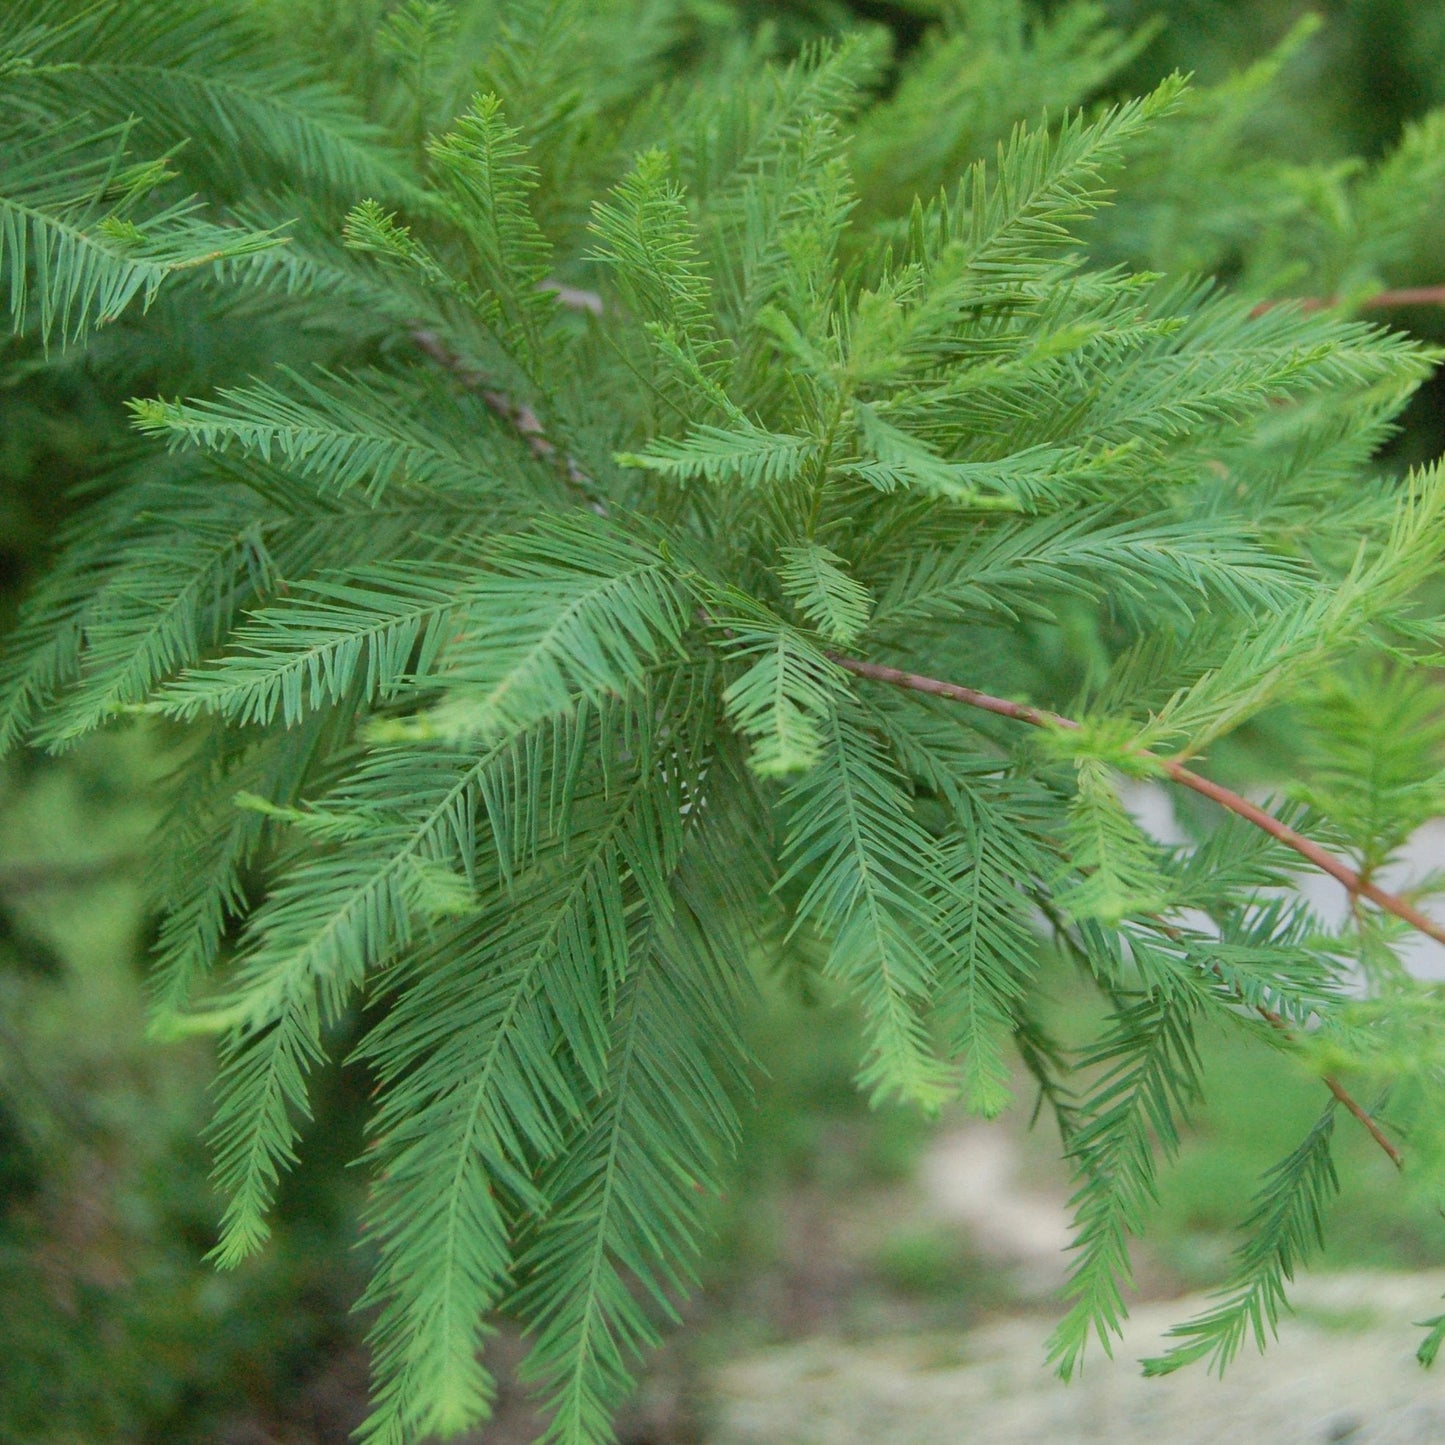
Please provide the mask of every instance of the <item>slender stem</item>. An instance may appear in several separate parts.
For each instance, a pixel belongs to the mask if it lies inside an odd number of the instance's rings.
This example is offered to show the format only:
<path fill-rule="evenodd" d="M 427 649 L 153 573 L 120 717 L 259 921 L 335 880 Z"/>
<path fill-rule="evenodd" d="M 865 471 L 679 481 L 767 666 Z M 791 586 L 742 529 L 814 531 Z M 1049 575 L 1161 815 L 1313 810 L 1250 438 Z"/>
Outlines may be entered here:
<path fill-rule="evenodd" d="M 1445 305 L 1445 284 L 1421 287 L 1401 288 L 1379 292 L 1365 298 L 1358 303 L 1362 308 L 1375 309 L 1422 305 Z M 1295 304 L 1305 311 L 1323 310 L 1339 304 L 1339 297 L 1306 297 L 1262 301 L 1253 308 L 1251 314 L 1255 316 L 1262 315 L 1280 305 Z"/>
<path fill-rule="evenodd" d="M 1322 1081 L 1342 1106 L 1356 1118 L 1398 1169 L 1404 1169 L 1404 1158 L 1400 1151 L 1388 1137 L 1373 1116 L 1355 1099 L 1334 1075 L 1322 1075 Z M 1283 1018 L 1275 1012 L 1261 1005 L 1257 1010 L 1271 1025 L 1291 1038 L 1293 1033 Z"/>
<path fill-rule="evenodd" d="M 606 505 L 591 494 L 591 480 L 571 456 L 563 456 L 549 439 L 535 411 L 504 392 L 489 386 L 485 375 L 462 358 L 436 332 L 416 326 L 410 333 L 412 342 L 433 361 L 456 377 L 462 386 L 479 395 L 490 410 L 514 429 L 534 457 L 552 467 L 592 510 L 601 515 L 607 515 Z"/>
<path fill-rule="evenodd" d="M 1323 1075 L 1323 1082 L 1344 1108 L 1354 1116 L 1391 1160 L 1397 1169 L 1403 1170 L 1405 1166 L 1403 1155 L 1389 1139 L 1371 1114 L 1351 1096 L 1339 1081 L 1333 1075 Z"/>
<path fill-rule="evenodd" d="M 1427 305 L 1445 305 L 1445 285 L 1432 285 L 1423 287 L 1401 288 L 1384 291 L 1376 294 L 1362 303 L 1366 307 L 1384 308 L 1398 306 Z"/>
<path fill-rule="evenodd" d="M 1264 831 L 1340 882 L 1353 896 L 1366 898 L 1437 942 L 1445 943 L 1445 928 L 1402 897 L 1383 889 L 1317 844 L 1239 794 L 1170 759 L 1142 750 L 1139 757 L 1157 767 L 1171 780 L 1206 797 Z M 833 662 L 856 675 L 910 690 L 940 696 L 1034 726 L 1077 730 L 1079 724 L 1062 716 L 945 681 L 862 660 L 833 654 Z"/>

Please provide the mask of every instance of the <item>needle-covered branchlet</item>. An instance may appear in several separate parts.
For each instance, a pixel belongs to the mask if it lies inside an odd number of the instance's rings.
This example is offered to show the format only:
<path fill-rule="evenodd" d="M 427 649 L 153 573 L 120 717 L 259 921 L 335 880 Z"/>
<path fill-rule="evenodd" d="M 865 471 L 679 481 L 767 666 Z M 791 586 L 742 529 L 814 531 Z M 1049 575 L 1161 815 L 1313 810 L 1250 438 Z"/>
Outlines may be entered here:
<path fill-rule="evenodd" d="M 1197 792 L 1257 826 L 1341 882 L 1355 899 L 1364 896 L 1437 941 L 1445 942 L 1445 930 L 1398 895 L 1387 892 L 1313 842 L 1240 795 L 1167 758 L 1145 753 L 1140 756 L 1159 768 L 1170 780 Z M 1077 730 L 1080 724 L 1066 717 L 953 683 L 833 653 L 833 661 L 854 675 L 918 692 L 942 697 L 1033 726 Z M 1357 1119 L 1397 1168 L 1403 1168 L 1403 1156 L 1373 1117 L 1333 1075 L 1325 1075 L 1322 1081 L 1343 1107 Z M 1289 1034 L 1288 1024 L 1276 1013 L 1262 1006 L 1257 1011 L 1274 1027 Z"/>
<path fill-rule="evenodd" d="M 1241 795 L 1168 758 L 1141 750 L 1137 755 L 1141 762 L 1158 769 L 1167 778 L 1208 798 L 1261 829 L 1340 882 L 1354 898 L 1363 897 L 1440 943 L 1445 943 L 1445 928 L 1400 896 L 1386 890 L 1268 812 Z M 943 697 L 1036 727 L 1075 730 L 1081 725 L 1066 717 L 953 683 L 833 653 L 832 661 L 855 675 L 914 691 Z"/>

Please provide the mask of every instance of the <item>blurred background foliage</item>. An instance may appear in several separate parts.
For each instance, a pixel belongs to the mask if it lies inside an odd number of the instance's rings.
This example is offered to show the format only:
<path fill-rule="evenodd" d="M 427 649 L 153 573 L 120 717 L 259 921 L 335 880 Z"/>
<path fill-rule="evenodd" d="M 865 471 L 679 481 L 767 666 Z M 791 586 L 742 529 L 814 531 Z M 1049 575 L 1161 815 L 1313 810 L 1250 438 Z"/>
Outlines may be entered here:
<path fill-rule="evenodd" d="M 163 1441 L 343 1441 L 363 1410 L 365 1369 L 348 1306 L 363 1275 L 350 1244 L 356 1199 L 338 1160 L 356 1154 L 367 1083 L 354 1069 L 332 1080 L 266 1258 L 225 1277 L 204 1263 L 215 1215 L 197 1135 L 208 1106 L 205 1044 L 159 1045 L 145 1038 L 145 837 L 176 736 L 136 728 L 57 759 L 25 757 L 0 776 L 0 1314 L 0 1440 L 46 1445 Z M 888 76 L 886 112 L 862 127 L 855 155 L 865 211 L 937 185 L 992 148 L 1018 119 L 1143 90 L 1175 68 L 1196 75 L 1194 96 L 1125 177 L 1116 206 L 1091 232 L 1100 262 L 1215 275 L 1260 297 L 1338 297 L 1366 307 L 1381 289 L 1445 284 L 1445 2 L 1406 0 L 1115 0 L 1099 5 L 975 1 L 691 0 L 664 26 L 638 25 L 627 65 L 595 76 L 600 117 L 615 83 L 634 90 L 681 75 L 724 83 L 729 65 L 756 49 L 781 53 L 856 24 L 888 27 L 900 65 Z M 682 1347 L 696 1356 L 828 1324 L 844 1330 L 886 1316 L 960 1324 L 1009 1301 L 959 1233 L 896 1217 L 845 1259 L 817 1249 L 816 1217 L 846 1199 L 887 1198 L 914 1171 L 930 1131 L 904 1111 L 867 1112 L 853 1088 L 853 1020 L 811 993 L 804 966 L 795 1004 L 759 1023 L 758 1052 L 772 1078 L 723 1206 L 703 1317 Z M 0 623 L 7 624 L 74 505 L 105 488 L 107 468 L 133 441 L 121 405 L 129 394 L 193 395 L 286 362 L 356 357 L 379 340 L 344 322 L 298 331 L 282 297 L 199 310 L 179 286 L 73 355 L 43 365 L 36 342 L 0 340 Z M 371 118 L 412 151 L 468 97 L 498 5 L 398 6 L 386 0 L 248 0 L 255 19 L 353 93 Z M 1317 1084 L 1279 1059 L 1238 1051 L 1163 1192 L 1154 1247 L 1163 1276 L 1186 1287 L 1215 1272 L 1258 1174 L 1314 1117 Z M 1440 1258 L 1441 1222 L 1432 1202 L 1403 1188 L 1363 1137 L 1346 1139 L 1332 1259 L 1404 1267 Z M 1394 467 L 1445 452 L 1445 386 L 1424 387 L 1387 451 Z M 1298 719 L 1257 728 L 1237 767 L 1278 777 L 1302 731 Z M 914 172 L 889 174 L 870 163 L 869 124 L 917 128 Z M 1445 307 L 1391 307 L 1389 323 L 1445 344 Z M 1056 637 L 1057 666 L 1088 670 L 1095 618 Z M 688 1409 L 675 1407 L 666 1425 L 633 1423 L 633 1438 L 688 1438 Z M 496 89 L 542 93 L 544 77 L 487 73 Z M 626 142 L 600 128 L 596 166 Z M 1064 1033 L 1078 1000 L 1057 1001 Z"/>

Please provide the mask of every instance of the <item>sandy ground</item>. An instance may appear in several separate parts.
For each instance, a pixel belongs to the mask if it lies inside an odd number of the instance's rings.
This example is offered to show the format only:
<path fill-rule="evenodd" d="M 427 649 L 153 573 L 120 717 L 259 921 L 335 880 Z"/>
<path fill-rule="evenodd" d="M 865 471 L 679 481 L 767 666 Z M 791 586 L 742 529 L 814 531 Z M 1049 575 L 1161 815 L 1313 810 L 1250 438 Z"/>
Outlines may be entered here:
<path fill-rule="evenodd" d="M 1445 1445 L 1445 1365 L 1427 1373 L 1413 1358 L 1422 1332 L 1413 1322 L 1441 1313 L 1445 1274 L 1350 1274 L 1301 1279 L 1294 1291 L 1295 1314 L 1282 1322 L 1280 1338 L 1263 1358 L 1251 1350 L 1236 1362 L 1222 1381 L 1195 1367 L 1163 1379 L 1145 1380 L 1136 1362 L 1159 1351 L 1162 1334 L 1206 1305 L 1202 1297 L 1155 1301 L 1136 1308 L 1112 1360 L 1095 1350 L 1081 1377 L 1066 1386 L 1047 1370 L 1044 1345 L 1059 1308 L 1046 1302 L 1062 1280 L 1067 1227 L 1063 1200 L 1020 1183 L 1018 1146 L 1000 1129 L 969 1127 L 941 1135 L 920 1171 L 927 1214 L 967 1230 L 980 1253 L 1008 1276 L 1012 1294 L 1039 1302 L 1037 1309 L 966 1331 L 857 1341 L 822 1335 L 731 1360 L 711 1375 L 702 1414 L 708 1445 L 1134 1445 L 1316 1445 L 1346 1441 L 1360 1445 Z"/>

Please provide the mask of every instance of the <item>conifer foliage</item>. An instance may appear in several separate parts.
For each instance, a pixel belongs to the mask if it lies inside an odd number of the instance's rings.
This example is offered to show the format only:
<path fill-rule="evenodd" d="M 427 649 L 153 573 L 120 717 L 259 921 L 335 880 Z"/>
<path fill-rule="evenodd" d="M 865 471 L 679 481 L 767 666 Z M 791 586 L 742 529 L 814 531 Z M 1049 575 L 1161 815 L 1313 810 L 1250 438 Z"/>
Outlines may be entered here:
<path fill-rule="evenodd" d="M 222 5 L 11 0 L 0 31 L 0 273 L 20 341 L 72 342 L 171 284 L 200 318 L 268 304 L 341 338 L 328 366 L 284 364 L 199 396 L 135 400 L 142 453 L 124 459 L 34 597 L 4 663 L 0 738 L 58 749 L 123 716 L 171 719 L 182 736 L 171 818 L 156 846 L 156 1026 L 222 1038 L 213 1146 L 226 1210 L 215 1258 L 230 1267 L 263 1246 L 279 1178 L 303 1146 L 309 1091 L 346 1019 L 365 1013 L 359 1056 L 376 1080 L 365 1234 L 374 1251 L 374 1441 L 416 1441 L 484 1420 L 492 1386 L 479 1359 L 491 1316 L 505 1310 L 531 1331 L 527 1372 L 560 1442 L 604 1441 L 638 1359 L 686 1289 L 751 1076 L 740 1025 L 757 970 L 811 939 L 866 1022 L 860 1084 L 874 1096 L 1000 1112 L 1021 1062 L 1053 1103 L 1078 1184 L 1070 1296 L 1052 1351 L 1065 1375 L 1122 1319 L 1131 1243 L 1201 1089 L 1197 1041 L 1206 1026 L 1249 1032 L 1336 1081 L 1322 1120 L 1264 1182 L 1221 1299 L 1152 1370 L 1262 1342 L 1335 1187 L 1330 1147 L 1346 1073 L 1391 1078 L 1429 1157 L 1432 999 L 1396 962 L 1401 926 L 1373 876 L 1440 796 L 1437 735 L 1384 729 L 1370 697 L 1411 719 L 1430 711 L 1408 665 L 1435 645 L 1418 593 L 1445 544 L 1445 475 L 1381 476 L 1368 459 L 1433 359 L 1414 343 L 1340 316 L 1087 263 L 1088 225 L 1135 154 L 1195 104 L 1178 80 L 1127 103 L 1036 115 L 1086 95 L 1134 52 L 1081 6 L 1041 28 L 996 24 L 1018 91 L 1001 96 L 961 70 L 970 24 L 1019 7 L 964 5 L 891 90 L 886 46 L 869 31 L 772 63 L 743 41 L 688 30 L 688 7 L 651 0 L 502 6 L 468 76 L 412 73 L 386 56 L 454 53 L 449 6 L 402 6 L 375 53 L 422 145 L 414 172 L 342 94 Z M 1147 838 L 1120 801 L 1119 775 L 1166 778 L 1269 705 L 1308 693 L 1317 783 L 1264 829 L 1221 811 L 1188 848 Z M 1326 935 L 1287 887 L 1305 832 L 1359 863 L 1350 921 Z M 1074 1066 L 1041 1032 L 1037 999 L 1064 958 L 1096 986 L 1109 1017 Z M 1392 659 L 1364 674 L 1331 669 L 1384 639 Z M 1061 658 L 1059 638 L 1089 634 L 1103 669 Z"/>

